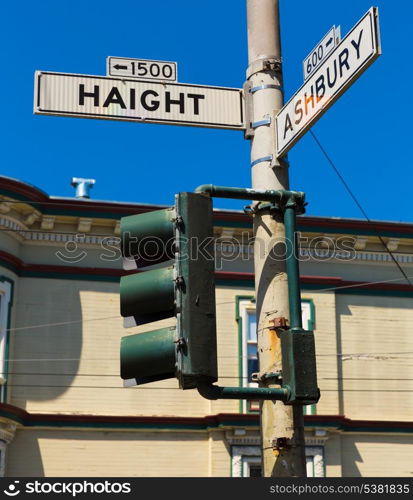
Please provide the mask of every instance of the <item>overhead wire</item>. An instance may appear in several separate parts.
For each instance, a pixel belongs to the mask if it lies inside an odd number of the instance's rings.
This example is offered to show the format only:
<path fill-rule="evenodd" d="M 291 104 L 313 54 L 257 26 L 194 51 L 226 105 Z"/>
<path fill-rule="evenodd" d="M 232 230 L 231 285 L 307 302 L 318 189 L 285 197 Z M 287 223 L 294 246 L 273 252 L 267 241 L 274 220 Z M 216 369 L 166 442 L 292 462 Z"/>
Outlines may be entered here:
<path fill-rule="evenodd" d="M 9 371 L 7 375 L 22 376 L 45 376 L 75 377 L 107 377 L 111 378 L 120 377 L 119 373 L 114 374 L 102 373 L 75 373 L 31 372 L 13 372 Z M 369 377 L 318 377 L 318 380 L 347 381 L 375 381 L 383 383 L 384 382 L 407 381 L 413 381 L 413 378 L 395 378 Z M 219 374 L 219 379 L 233 379 L 240 380 L 238 379 L 249 380 L 251 376 L 239 376 Z"/>
<path fill-rule="evenodd" d="M 70 388 L 79 389 L 112 389 L 125 390 L 125 387 L 121 386 L 97 386 L 93 385 L 83 386 L 70 385 L 72 386 L 62 385 L 50 385 L 28 384 L 16 384 L 10 383 L 7 387 L 44 388 L 62 388 L 66 389 Z M 412 393 L 413 390 L 407 389 L 385 389 L 381 388 L 375 389 L 342 389 L 339 388 L 335 389 L 323 389 L 323 392 L 375 392 L 384 393 L 388 392 L 395 393 Z M 177 391 L 181 390 L 177 387 L 153 387 L 131 386 L 139 391 L 146 390 L 171 390 Z M 129 390 L 131 387 L 128 387 Z"/>
<path fill-rule="evenodd" d="M 338 169 L 330 156 L 319 140 L 316 136 L 314 132 L 310 128 L 310 133 L 314 140 L 340 180 L 351 197 L 369 224 L 373 229 L 376 233 L 376 235 L 385 249 L 389 254 L 403 276 L 410 286 L 412 284 L 409 279 L 407 275 L 395 257 L 392 251 L 388 247 L 385 242 L 383 238 L 378 231 L 377 227 L 369 217 L 363 207 Z"/>
<path fill-rule="evenodd" d="M 121 319 L 121 315 L 114 315 L 112 316 L 107 316 L 96 318 L 84 319 L 80 319 L 62 322 L 46 323 L 35 325 L 30 325 L 26 326 L 16 327 L 5 329 L 6 332 L 20 331 L 24 330 L 42 328 L 54 326 L 64 326 L 72 324 L 76 324 L 89 322 L 100 321 L 111 319 Z M 313 291 L 317 293 L 328 292 L 342 289 L 355 288 L 365 287 L 371 285 L 379 284 L 383 284 L 393 282 L 401 281 L 401 278 L 395 278 L 393 279 L 383 280 L 358 283 L 349 285 L 338 286 L 329 288 L 324 288 L 315 290 Z M 234 300 L 216 303 L 216 306 L 232 304 L 236 303 L 235 299 Z M 413 275 L 411 278 L 413 279 Z"/>
<path fill-rule="evenodd" d="M 309 131 L 325 157 L 334 170 L 337 175 L 365 218 L 372 227 L 384 248 L 383 253 L 388 253 L 400 271 L 406 281 L 411 285 L 410 279 L 399 264 L 393 253 L 388 247 L 374 224 L 370 219 L 362 206 L 330 157 L 312 130 Z M 71 321 L 27 326 L 7 329 L 7 331 L 14 331 L 31 329 L 52 326 L 58 326 L 117 318 L 120 316 L 105 316 L 107 317 Z M 400 279 L 391 279 L 372 282 L 366 282 L 362 283 L 322 289 L 316 291 L 321 292 L 331 291 L 340 289 L 361 287 L 373 284 L 400 281 Z M 37 202 L 30 201 L 0 200 L 3 203 L 46 204 L 59 204 L 63 200 Z M 39 229 L 33 230 L 1 228 L 0 231 L 19 232 L 30 233 L 35 232 L 39 232 Z M 54 234 L 79 236 L 79 232 L 44 231 L 45 234 Z M 373 356 L 372 354 L 360 353 L 358 354 L 334 354 L 331 356 Z M 95 386 L 71 386 L 81 388 L 111 388 L 118 389 L 123 387 Z M 120 238 L 110 234 L 100 234 L 92 233 L 87 236 Z M 102 207 L 109 208 L 107 204 L 101 203 L 94 203 L 89 206 L 95 208 Z M 380 356 L 396 354 L 412 354 L 409 352 L 401 353 L 378 353 L 374 356 Z M 26 387 L 68 387 L 64 386 L 20 385 Z M 77 208 L 81 208 L 78 203 L 67 203 L 63 199 L 65 206 L 72 206 Z M 62 361 L 78 361 L 81 359 L 69 358 L 59 360 Z M 84 376 L 113 376 L 107 374 L 103 375 L 95 374 L 92 375 L 82 374 Z M 55 376 L 73 376 L 68 374 L 49 374 Z M 394 381 L 405 380 L 412 380 L 410 379 L 394 379 Z M 391 392 L 413 392 L 401 390 Z M 26 375 L 47 375 L 38 373 Z M 347 380 L 342 377 L 333 380 Z M 240 358 L 240 356 L 228 356 L 232 358 Z M 370 389 L 363 392 L 375 392 Z M 49 361 L 58 361 L 58 359 L 54 358 Z M 236 301 L 230 301 L 225 304 L 234 303 Z M 15 373 L 15 375 L 25 375 L 22 373 Z M 248 377 L 232 377 L 237 379 Z M 9 362 L 18 361 L 9 359 Z M 216 305 L 223 305 L 223 302 Z M 374 379 L 363 379 L 366 380 L 376 380 Z M 19 386 L 14 384 L 8 384 L 10 385 Z M 46 361 L 45 358 L 40 361 Z M 405 357 L 403 359 L 409 359 Z"/>

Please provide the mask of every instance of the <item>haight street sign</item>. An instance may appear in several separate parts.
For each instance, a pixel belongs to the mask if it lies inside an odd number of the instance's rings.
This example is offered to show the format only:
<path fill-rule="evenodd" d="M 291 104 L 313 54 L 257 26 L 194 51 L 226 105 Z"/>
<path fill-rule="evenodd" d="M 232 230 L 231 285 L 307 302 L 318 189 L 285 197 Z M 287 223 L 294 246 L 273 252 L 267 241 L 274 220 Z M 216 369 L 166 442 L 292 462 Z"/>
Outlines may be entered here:
<path fill-rule="evenodd" d="M 134 79 L 35 71 L 34 114 L 40 114 L 128 121 L 182 125 L 240 130 L 245 129 L 243 94 L 241 89 L 177 83 L 141 81 Z"/>
<path fill-rule="evenodd" d="M 276 154 L 278 158 L 283 157 L 301 137 L 344 92 L 376 59 L 381 53 L 379 36 L 378 11 L 377 7 L 372 7 L 354 27 L 315 72 L 277 114 L 275 123 L 276 145 L 277 143 Z"/>

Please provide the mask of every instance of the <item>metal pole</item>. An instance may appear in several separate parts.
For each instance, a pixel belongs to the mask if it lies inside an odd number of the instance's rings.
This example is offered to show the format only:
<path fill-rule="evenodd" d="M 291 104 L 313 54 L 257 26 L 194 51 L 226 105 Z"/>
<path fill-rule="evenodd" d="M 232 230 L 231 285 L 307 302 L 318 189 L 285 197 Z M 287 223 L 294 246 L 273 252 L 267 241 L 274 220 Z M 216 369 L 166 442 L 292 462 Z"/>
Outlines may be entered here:
<path fill-rule="evenodd" d="M 276 161 L 274 157 L 273 128 L 273 112 L 279 110 L 283 104 L 279 10 L 279 0 L 247 0 L 249 66 L 247 72 L 247 86 L 252 106 L 251 127 L 253 134 L 251 141 L 252 188 L 270 190 L 289 189 L 288 165 L 284 162 Z M 265 373 L 275 373 L 281 371 L 281 348 L 278 328 L 274 326 L 274 318 L 289 318 L 288 287 L 285 258 L 285 231 L 282 214 L 274 214 L 268 209 L 260 210 L 260 204 L 256 203 L 254 221 L 254 257 L 257 312 L 257 332 L 261 387 L 280 387 L 278 379 L 265 379 Z M 263 477 L 306 477 L 304 441 L 303 412 L 301 406 L 286 406 L 282 402 L 265 401 L 261 402 L 261 422 Z"/>

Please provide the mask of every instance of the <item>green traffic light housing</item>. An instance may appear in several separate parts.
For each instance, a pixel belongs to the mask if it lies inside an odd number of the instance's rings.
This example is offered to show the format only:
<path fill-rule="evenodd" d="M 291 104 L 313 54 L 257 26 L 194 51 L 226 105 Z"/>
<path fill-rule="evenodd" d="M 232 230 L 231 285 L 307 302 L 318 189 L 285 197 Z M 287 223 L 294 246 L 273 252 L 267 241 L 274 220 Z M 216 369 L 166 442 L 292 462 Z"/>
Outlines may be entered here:
<path fill-rule="evenodd" d="M 121 342 L 121 377 L 126 380 L 134 379 L 139 384 L 176 377 L 182 389 L 196 388 L 199 383 L 214 383 L 217 379 L 216 325 L 214 270 L 215 265 L 211 198 L 195 193 L 178 193 L 175 206 L 166 209 L 122 218 L 121 223 L 122 254 L 128 263 L 127 267 L 137 269 L 143 265 L 157 264 L 155 269 L 138 271 L 120 278 L 121 315 L 125 318 L 125 326 L 141 325 L 162 319 L 176 317 L 176 326 L 124 337 Z"/>

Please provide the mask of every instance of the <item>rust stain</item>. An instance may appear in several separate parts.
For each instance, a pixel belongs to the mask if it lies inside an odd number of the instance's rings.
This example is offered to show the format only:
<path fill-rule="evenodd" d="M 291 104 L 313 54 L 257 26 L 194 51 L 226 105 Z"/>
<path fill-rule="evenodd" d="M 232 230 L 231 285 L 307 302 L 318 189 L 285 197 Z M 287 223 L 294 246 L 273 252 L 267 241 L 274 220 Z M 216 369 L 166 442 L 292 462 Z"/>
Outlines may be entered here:
<path fill-rule="evenodd" d="M 269 322 L 273 325 L 269 328 L 275 329 L 276 328 L 288 329 L 288 319 L 284 317 L 278 317 L 273 319 Z"/>
<path fill-rule="evenodd" d="M 269 339 L 269 349 L 274 352 L 278 352 L 280 349 L 280 338 L 278 333 L 276 329 L 268 329 Z"/>

